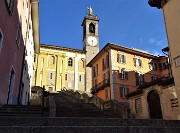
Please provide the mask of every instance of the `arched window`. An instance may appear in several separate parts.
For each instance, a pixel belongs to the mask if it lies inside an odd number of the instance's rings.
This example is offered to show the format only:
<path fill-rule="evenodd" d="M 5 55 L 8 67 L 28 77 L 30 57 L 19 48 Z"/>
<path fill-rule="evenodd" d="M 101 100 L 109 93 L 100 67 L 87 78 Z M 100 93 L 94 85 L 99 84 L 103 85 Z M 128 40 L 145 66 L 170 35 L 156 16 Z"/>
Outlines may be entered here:
<path fill-rule="evenodd" d="M 92 23 L 90 23 L 89 28 L 89 32 L 91 33 L 95 33 L 95 25 Z"/>
<path fill-rule="evenodd" d="M 53 65 L 55 64 L 55 57 L 53 56 L 51 56 L 51 60 Z"/>
<path fill-rule="evenodd" d="M 79 62 L 79 66 L 80 68 L 84 68 L 84 59 L 80 59 Z"/>
<path fill-rule="evenodd" d="M 49 59 L 49 65 L 54 65 L 55 63 L 55 56 L 50 56 Z"/>
<path fill-rule="evenodd" d="M 70 58 L 68 60 L 68 66 L 72 67 L 73 65 L 73 60 L 74 59 Z"/>

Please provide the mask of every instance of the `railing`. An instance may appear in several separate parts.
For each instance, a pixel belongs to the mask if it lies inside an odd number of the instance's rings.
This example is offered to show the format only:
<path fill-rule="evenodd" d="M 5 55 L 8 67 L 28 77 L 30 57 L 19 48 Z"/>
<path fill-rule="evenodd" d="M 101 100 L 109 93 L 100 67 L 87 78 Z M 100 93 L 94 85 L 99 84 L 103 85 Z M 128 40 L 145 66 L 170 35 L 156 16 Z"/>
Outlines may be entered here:
<path fill-rule="evenodd" d="M 104 89 L 105 87 L 110 86 L 110 80 L 108 79 L 106 79 L 104 80 L 95 86 L 96 87 L 91 88 L 91 93 L 94 94 L 99 91 Z"/>
<path fill-rule="evenodd" d="M 111 110 L 115 113 L 117 114 L 122 118 L 128 118 L 129 116 L 129 108 L 118 102 L 114 100 L 104 101 L 98 97 L 99 96 L 94 95 L 90 97 L 89 95 L 88 97 L 88 94 L 77 91 L 72 90 L 68 90 L 65 88 L 64 88 L 60 90 L 66 93 L 71 94 L 72 94 L 77 98 L 82 100 L 87 103 L 92 103 L 94 104 L 99 108 L 103 110 Z"/>

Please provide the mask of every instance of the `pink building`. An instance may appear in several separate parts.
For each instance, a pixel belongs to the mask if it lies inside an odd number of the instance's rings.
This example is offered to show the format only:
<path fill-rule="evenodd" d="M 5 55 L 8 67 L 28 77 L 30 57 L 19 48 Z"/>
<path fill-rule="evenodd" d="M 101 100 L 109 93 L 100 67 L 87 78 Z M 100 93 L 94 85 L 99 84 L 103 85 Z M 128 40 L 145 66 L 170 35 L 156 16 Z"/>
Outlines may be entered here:
<path fill-rule="evenodd" d="M 22 74 L 23 76 L 24 61 L 26 54 L 26 45 L 27 39 L 29 35 L 28 32 L 30 28 L 30 23 L 29 19 L 32 13 L 31 10 L 31 1 L 29 0 L 0 0 L 0 53 L 0 104 L 18 104 L 19 102 L 19 98 L 22 97 L 20 93 Z M 27 70 L 28 72 L 28 67 Z"/>

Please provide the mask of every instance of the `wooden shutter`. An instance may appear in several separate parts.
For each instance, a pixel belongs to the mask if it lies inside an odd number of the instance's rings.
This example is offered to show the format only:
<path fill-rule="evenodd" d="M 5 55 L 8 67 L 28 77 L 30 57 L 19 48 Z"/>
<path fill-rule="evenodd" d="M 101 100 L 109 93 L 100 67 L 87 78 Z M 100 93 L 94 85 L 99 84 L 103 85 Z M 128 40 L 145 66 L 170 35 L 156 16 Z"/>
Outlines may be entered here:
<path fill-rule="evenodd" d="M 128 72 L 126 70 L 125 75 L 125 79 L 128 79 Z"/>
<path fill-rule="evenodd" d="M 120 96 L 122 99 L 123 95 L 123 87 L 120 87 Z"/>
<path fill-rule="evenodd" d="M 109 55 L 106 55 L 106 58 L 107 68 L 109 68 Z"/>
<path fill-rule="evenodd" d="M 154 76 L 151 76 L 151 81 L 154 81 Z"/>
<path fill-rule="evenodd" d="M 163 64 L 159 63 L 159 70 L 162 71 L 162 65 Z"/>
<path fill-rule="evenodd" d="M 142 67 L 142 61 L 143 60 L 139 59 L 139 64 L 140 62 L 139 66 Z"/>
<path fill-rule="evenodd" d="M 136 77 L 136 85 L 139 85 L 139 75 L 136 71 L 135 75 Z"/>
<path fill-rule="evenodd" d="M 155 63 L 154 62 L 155 70 L 157 70 L 157 64 Z"/>
<path fill-rule="evenodd" d="M 144 74 L 142 74 L 142 83 L 144 83 Z"/>
<path fill-rule="evenodd" d="M 120 61 L 119 57 L 119 53 L 117 53 L 117 60 L 118 64 Z"/>
<path fill-rule="evenodd" d="M 124 54 L 124 63 L 126 63 L 126 56 Z"/>
<path fill-rule="evenodd" d="M 136 65 L 136 58 L 133 58 L 134 64 L 135 67 Z"/>
<path fill-rule="evenodd" d="M 122 73 L 120 71 L 119 76 L 119 78 L 122 79 Z"/>
<path fill-rule="evenodd" d="M 125 95 L 129 94 L 129 88 L 127 86 L 126 90 L 127 94 Z"/>

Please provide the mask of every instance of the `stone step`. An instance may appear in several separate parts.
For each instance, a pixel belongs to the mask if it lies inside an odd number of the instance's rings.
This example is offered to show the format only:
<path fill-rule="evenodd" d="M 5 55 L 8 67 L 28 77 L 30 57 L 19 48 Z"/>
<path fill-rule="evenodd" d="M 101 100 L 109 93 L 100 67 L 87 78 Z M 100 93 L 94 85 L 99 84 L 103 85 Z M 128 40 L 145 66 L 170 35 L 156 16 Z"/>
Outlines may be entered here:
<path fill-rule="evenodd" d="M 103 126 L 75 126 L 77 127 L 71 126 L 67 127 L 66 125 L 65 127 L 63 126 L 26 126 L 25 127 L 19 126 L 15 126 L 9 127 L 9 126 L 7 127 L 0 127 L 0 132 L 3 133 L 24 133 L 85 133 L 83 132 L 90 133 L 178 133 L 180 132 L 180 128 L 174 127 L 163 128 L 159 127 L 136 127 L 130 126 L 132 127 L 118 126 L 111 126 L 107 127 Z"/>
<path fill-rule="evenodd" d="M 162 120 L 154 119 L 156 120 L 148 119 L 130 119 L 112 118 L 90 118 L 82 117 L 78 118 L 72 117 L 55 117 L 51 118 L 47 117 L 16 117 L 18 116 L 11 118 L 13 117 L 5 117 L 1 116 L 0 119 L 0 126 L 42 126 L 131 126 L 150 127 L 176 127 L 180 128 L 180 121 L 176 120 Z"/>
<path fill-rule="evenodd" d="M 0 110 L 0 116 L 43 116 L 41 115 L 46 116 L 48 116 L 48 112 L 47 109 L 42 112 L 42 107 L 40 106 L 33 106 L 17 105 L 1 105 Z"/>
<path fill-rule="evenodd" d="M 57 108 L 85 108 L 96 109 L 100 109 L 98 107 L 91 103 L 74 103 L 66 102 L 62 102 L 56 105 Z"/>

